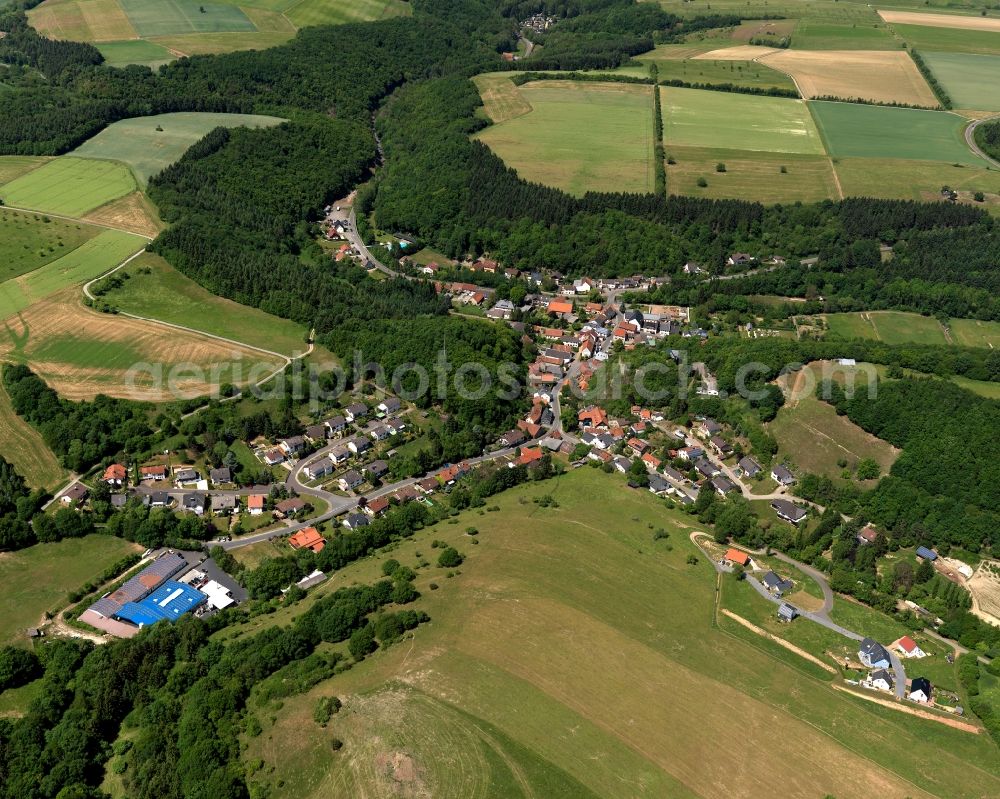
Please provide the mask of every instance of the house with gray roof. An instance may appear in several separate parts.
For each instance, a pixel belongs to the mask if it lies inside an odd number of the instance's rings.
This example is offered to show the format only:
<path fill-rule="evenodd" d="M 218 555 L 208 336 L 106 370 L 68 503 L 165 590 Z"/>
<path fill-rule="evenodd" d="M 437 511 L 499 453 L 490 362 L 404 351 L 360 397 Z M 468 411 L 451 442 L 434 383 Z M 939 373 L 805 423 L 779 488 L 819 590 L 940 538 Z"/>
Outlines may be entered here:
<path fill-rule="evenodd" d="M 887 669 L 891 666 L 891 662 L 889 654 L 883 646 L 873 639 L 867 637 L 862 640 L 860 648 L 858 652 L 859 659 L 866 667 L 877 669 Z"/>

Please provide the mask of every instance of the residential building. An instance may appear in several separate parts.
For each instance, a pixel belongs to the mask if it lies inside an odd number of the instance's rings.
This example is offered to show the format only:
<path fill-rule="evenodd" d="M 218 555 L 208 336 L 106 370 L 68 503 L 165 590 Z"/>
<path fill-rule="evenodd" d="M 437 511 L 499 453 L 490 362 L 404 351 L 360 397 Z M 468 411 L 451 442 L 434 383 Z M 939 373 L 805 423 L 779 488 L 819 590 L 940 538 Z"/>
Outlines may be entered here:
<path fill-rule="evenodd" d="M 793 582 L 781 577 L 773 571 L 768 571 L 763 577 L 761 581 L 764 586 L 769 592 L 778 596 L 782 596 L 793 588 Z"/>
<path fill-rule="evenodd" d="M 779 607 L 777 614 L 780 621 L 791 622 L 798 616 L 798 612 L 795 607 L 787 603 L 782 603 Z"/>
<path fill-rule="evenodd" d="M 894 684 L 893 678 L 890 671 L 884 668 L 872 671 L 869 675 L 866 683 L 868 687 L 878 690 L 885 691 L 892 691 Z"/>
<path fill-rule="evenodd" d="M 746 567 L 752 563 L 750 556 L 746 553 L 740 550 L 733 548 L 728 549 L 723 558 L 723 562 L 730 565 L 738 565 Z"/>
<path fill-rule="evenodd" d="M 389 468 L 388 463 L 384 460 L 380 460 L 373 461 L 373 462 L 364 467 L 364 473 L 373 479 L 380 478 L 388 472 Z"/>
<path fill-rule="evenodd" d="M 227 467 L 221 467 L 210 471 L 210 479 L 213 486 L 224 485 L 233 483 L 231 470 Z"/>
<path fill-rule="evenodd" d="M 781 499 L 775 499 L 770 503 L 771 507 L 781 519 L 797 525 L 807 518 L 808 513 L 806 509 L 800 507 L 789 501 Z"/>
<path fill-rule="evenodd" d="M 127 480 L 127 470 L 125 466 L 121 464 L 115 463 L 108 466 L 104 473 L 102 480 L 113 488 L 120 488 L 124 486 Z"/>
<path fill-rule="evenodd" d="M 712 478 L 711 482 L 712 486 L 719 495 L 724 497 L 728 494 L 737 490 L 737 486 L 724 476 L 720 475 Z"/>
<path fill-rule="evenodd" d="M 89 493 L 88 489 L 83 484 L 76 482 L 63 493 L 60 498 L 61 502 L 71 507 L 76 507 L 86 499 Z"/>
<path fill-rule="evenodd" d="M 317 553 L 323 550 L 325 546 L 325 540 L 321 533 L 314 527 L 307 527 L 292 534 L 289 538 L 288 542 L 291 548 L 295 550 L 302 549 L 308 549 Z"/>
<path fill-rule="evenodd" d="M 340 477 L 337 482 L 341 490 L 346 492 L 354 489 L 363 484 L 364 480 L 358 472 L 354 470 L 350 470 Z"/>
<path fill-rule="evenodd" d="M 298 497 L 294 497 L 280 501 L 275 504 L 275 509 L 276 513 L 283 517 L 295 516 L 306 508 L 306 502 L 302 499 Z"/>
<path fill-rule="evenodd" d="M 858 652 L 859 659 L 862 664 L 870 668 L 876 668 L 888 669 L 891 665 L 891 660 L 888 652 L 883 646 L 873 639 L 865 637 L 862 641 L 861 646 Z"/>
<path fill-rule="evenodd" d="M 344 417 L 348 423 L 353 423 L 358 419 L 367 416 L 369 412 L 368 406 L 360 402 L 350 404 L 344 411 Z"/>
<path fill-rule="evenodd" d="M 772 469 L 771 473 L 771 477 L 782 486 L 787 486 L 795 483 L 796 479 L 789 469 L 784 466 L 779 464 Z"/>
<path fill-rule="evenodd" d="M 401 401 L 395 397 L 388 397 L 377 405 L 377 410 L 381 413 L 387 415 L 398 413 L 402 407 Z"/>
<path fill-rule="evenodd" d="M 169 470 L 167 466 L 163 465 L 156 465 L 152 466 L 144 466 L 140 468 L 140 476 L 142 480 L 166 480 L 169 476 Z"/>
<path fill-rule="evenodd" d="M 356 529 L 360 527 L 368 526 L 370 522 L 368 516 L 363 513 L 353 513 L 347 515 L 343 522 L 343 526 L 349 529 Z"/>
<path fill-rule="evenodd" d="M 922 658 L 927 655 L 910 636 L 903 636 L 889 646 L 899 652 L 904 658 Z"/>
<path fill-rule="evenodd" d="M 911 680 L 907 697 L 909 700 L 925 704 L 930 703 L 932 694 L 932 687 L 930 682 L 927 678 L 919 677 Z"/>
<path fill-rule="evenodd" d="M 187 494 L 182 497 L 181 507 L 186 511 L 192 512 L 199 516 L 203 515 L 206 509 L 206 500 L 205 495 L 199 494 Z"/>
<path fill-rule="evenodd" d="M 751 456 L 745 456 L 739 460 L 737 466 L 741 473 L 748 478 L 752 478 L 761 472 L 762 468 Z"/>
<path fill-rule="evenodd" d="M 266 498 L 264 495 L 258 494 L 253 494 L 248 496 L 247 501 L 248 510 L 251 516 L 261 515 L 264 511 Z"/>
<path fill-rule="evenodd" d="M 300 452 L 304 449 L 306 442 L 303 436 L 294 436 L 279 441 L 279 447 L 284 454 L 288 456 L 294 455 Z"/>

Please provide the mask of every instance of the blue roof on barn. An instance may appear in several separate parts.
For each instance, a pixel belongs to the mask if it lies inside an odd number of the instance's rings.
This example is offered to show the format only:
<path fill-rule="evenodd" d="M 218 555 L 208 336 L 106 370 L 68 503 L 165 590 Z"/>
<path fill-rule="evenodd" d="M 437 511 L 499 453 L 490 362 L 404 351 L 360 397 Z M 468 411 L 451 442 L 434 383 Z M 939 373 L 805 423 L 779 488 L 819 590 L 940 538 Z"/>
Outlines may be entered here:
<path fill-rule="evenodd" d="M 169 580 L 140 601 L 127 603 L 115 615 L 119 618 L 139 626 L 151 625 L 163 619 L 173 622 L 185 613 L 197 608 L 207 600 L 206 595 L 190 586 L 175 581 Z"/>
<path fill-rule="evenodd" d="M 919 546 L 916 550 L 916 555 L 922 558 L 927 559 L 932 561 L 937 559 L 937 554 L 931 550 L 923 546 Z"/>

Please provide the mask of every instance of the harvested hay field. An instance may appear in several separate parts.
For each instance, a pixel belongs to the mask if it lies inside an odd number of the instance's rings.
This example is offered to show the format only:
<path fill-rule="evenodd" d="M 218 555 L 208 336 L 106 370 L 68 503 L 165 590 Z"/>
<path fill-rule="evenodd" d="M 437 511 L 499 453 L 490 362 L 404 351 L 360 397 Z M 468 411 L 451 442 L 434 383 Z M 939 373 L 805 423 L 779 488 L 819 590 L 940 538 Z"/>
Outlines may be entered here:
<path fill-rule="evenodd" d="M 5 334 L 0 341 L 0 358 L 26 363 L 61 395 L 71 399 L 91 399 L 97 394 L 155 401 L 174 399 L 181 394 L 192 397 L 207 393 L 222 383 L 244 384 L 247 379 L 239 379 L 255 368 L 254 377 L 259 380 L 281 365 L 281 360 L 247 348 L 221 342 L 199 335 L 125 317 L 96 312 L 83 306 L 78 288 L 70 288 L 57 293 L 7 321 Z M 132 377 L 129 371 L 141 364 Z M 181 370 L 178 365 L 193 367 Z"/>
<path fill-rule="evenodd" d="M 908 54 L 901 51 L 869 51 L 859 50 L 837 51 L 799 51 L 783 50 L 761 57 L 761 63 L 789 74 L 795 81 L 802 96 L 808 99 L 819 97 L 834 97 L 846 99 L 860 99 L 882 103 L 898 103 L 936 108 L 938 101 Z"/>
<path fill-rule="evenodd" d="M 776 48 L 751 45 L 740 45 L 708 51 L 695 56 L 690 60 L 721 60 L 744 61 L 752 60 L 782 51 Z"/>
<path fill-rule="evenodd" d="M 27 12 L 28 19 L 33 27 L 48 38 L 86 42 L 101 42 L 135 39 L 139 36 L 117 0 L 49 0 Z"/>
<path fill-rule="evenodd" d="M 78 217 L 106 203 L 123 196 L 137 189 L 131 173 L 125 164 L 63 156 L 25 174 L 0 188 L 0 198 L 7 205 L 56 214 Z"/>
<path fill-rule="evenodd" d="M 902 11 L 882 10 L 877 12 L 885 22 L 920 26 L 982 31 L 1000 32 L 1000 19 L 985 17 Z"/>
<path fill-rule="evenodd" d="M 989 623 L 1000 627 L 1000 561 L 983 560 L 978 566 L 971 579 L 967 581 L 966 586 L 972 595 L 973 601 L 972 612 Z"/>
<path fill-rule="evenodd" d="M 752 20 L 743 22 L 732 31 L 731 39 L 738 41 L 748 42 L 756 38 L 765 38 L 776 41 L 790 37 L 798 24 L 798 20 L 792 19 L 784 20 Z"/>
<path fill-rule="evenodd" d="M 120 229 L 152 238 L 162 230 L 164 226 L 153 203 L 141 192 L 137 191 L 89 212 L 84 218 L 87 221 Z"/>
<path fill-rule="evenodd" d="M 519 89 L 510 79 L 509 73 L 491 73 L 477 76 L 473 79 L 480 93 L 483 102 L 486 115 L 496 124 L 521 116 L 530 112 L 532 108 Z"/>
<path fill-rule="evenodd" d="M 0 186 L 5 184 L 43 165 L 52 159 L 47 157 L 29 156 L 0 156 Z"/>

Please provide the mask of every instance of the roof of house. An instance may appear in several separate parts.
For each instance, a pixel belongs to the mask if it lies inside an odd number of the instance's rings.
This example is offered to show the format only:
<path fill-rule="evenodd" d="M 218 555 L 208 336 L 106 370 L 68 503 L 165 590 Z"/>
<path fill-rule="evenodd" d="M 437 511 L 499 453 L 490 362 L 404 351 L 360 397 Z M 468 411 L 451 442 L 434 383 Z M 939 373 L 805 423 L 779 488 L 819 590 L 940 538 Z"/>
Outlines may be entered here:
<path fill-rule="evenodd" d="M 226 466 L 210 470 L 210 477 L 213 483 L 227 483 L 231 482 L 232 475 L 231 474 L 231 470 Z"/>
<path fill-rule="evenodd" d="M 752 476 L 760 471 L 761 467 L 754 459 L 749 456 L 745 456 L 738 461 L 738 466 L 744 473 Z"/>
<path fill-rule="evenodd" d="M 776 589 L 783 591 L 793 586 L 792 582 L 783 578 L 774 572 L 769 570 L 762 578 L 762 582 L 767 588 Z"/>
<path fill-rule="evenodd" d="M 306 504 L 304 500 L 297 497 L 281 500 L 275 505 L 275 509 L 283 513 L 293 512 L 304 508 Z"/>
<path fill-rule="evenodd" d="M 894 681 L 892 675 L 888 670 L 880 668 L 874 671 L 870 675 L 870 679 L 872 682 L 880 680 L 884 680 L 888 685 L 892 686 Z"/>
<path fill-rule="evenodd" d="M 360 484 L 363 480 L 362 476 L 355 470 L 349 470 L 341 476 L 340 480 L 348 484 Z"/>
<path fill-rule="evenodd" d="M 551 313 L 562 314 L 569 314 L 573 312 L 574 308 L 573 304 L 571 302 L 556 300 L 551 300 L 547 306 L 547 311 Z"/>
<path fill-rule="evenodd" d="M 345 521 L 345 524 L 350 527 L 366 526 L 369 525 L 369 518 L 363 513 L 353 513 L 348 515 Z"/>
<path fill-rule="evenodd" d="M 867 656 L 870 662 L 874 663 L 879 662 L 891 662 L 889 655 L 885 648 L 874 639 L 865 637 L 862 641 L 859 649 L 859 653 Z"/>
<path fill-rule="evenodd" d="M 791 471 L 784 466 L 779 464 L 773 468 L 771 474 L 779 482 L 787 482 L 794 481 L 795 478 Z"/>
<path fill-rule="evenodd" d="M 80 500 L 87 496 L 88 490 L 82 483 L 74 483 L 71 487 L 64 492 L 62 496 L 67 499 L 75 502 Z"/>
<path fill-rule="evenodd" d="M 321 551 L 325 543 L 323 536 L 315 527 L 307 527 L 291 535 L 289 539 L 289 544 L 294 548 L 308 548 L 317 552 Z"/>
<path fill-rule="evenodd" d="M 108 466 L 103 477 L 104 480 L 124 480 L 127 475 L 127 470 L 124 465 L 115 463 Z"/>
<path fill-rule="evenodd" d="M 744 552 L 734 548 L 729 548 L 724 556 L 724 560 L 745 565 L 750 561 L 750 556 Z"/>
<path fill-rule="evenodd" d="M 518 459 L 518 465 L 528 465 L 540 461 L 542 458 L 544 453 L 540 447 L 533 448 L 523 448 Z"/>
<path fill-rule="evenodd" d="M 787 603 L 782 603 L 779 608 L 778 613 L 779 617 L 791 620 L 798 614 L 797 608 Z"/>
<path fill-rule="evenodd" d="M 807 516 L 807 511 L 791 502 L 783 499 L 776 499 L 771 502 L 772 508 L 781 515 L 794 521 L 799 521 Z"/>
<path fill-rule="evenodd" d="M 910 693 L 917 691 L 922 691 L 925 695 L 929 697 L 931 693 L 931 684 L 928 678 L 920 677 L 911 679 L 910 688 Z"/>
<path fill-rule="evenodd" d="M 263 509 L 265 502 L 265 496 L 258 494 L 248 495 L 248 509 Z"/>
<path fill-rule="evenodd" d="M 367 502 L 366 506 L 368 510 L 376 514 L 387 510 L 390 504 L 388 497 L 377 497 Z"/>
<path fill-rule="evenodd" d="M 168 470 L 165 465 L 154 465 L 150 466 L 144 466 L 140 467 L 140 473 L 143 475 L 166 474 Z"/>
<path fill-rule="evenodd" d="M 905 636 L 899 638 L 897 642 L 898 646 L 908 653 L 911 653 L 917 649 L 917 644 L 911 637 L 903 635 Z"/>
<path fill-rule="evenodd" d="M 871 525 L 867 526 L 858 533 L 858 537 L 872 544 L 877 538 L 878 532 Z"/>

